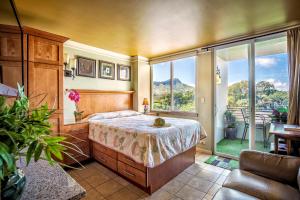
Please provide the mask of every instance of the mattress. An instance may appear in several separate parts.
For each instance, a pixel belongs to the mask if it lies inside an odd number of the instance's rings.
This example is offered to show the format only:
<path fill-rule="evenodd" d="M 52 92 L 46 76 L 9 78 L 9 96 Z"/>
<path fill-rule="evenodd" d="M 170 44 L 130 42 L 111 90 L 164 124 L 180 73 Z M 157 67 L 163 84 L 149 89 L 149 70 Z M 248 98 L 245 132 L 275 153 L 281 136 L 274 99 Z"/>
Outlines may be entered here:
<path fill-rule="evenodd" d="M 89 139 L 114 150 L 124 154 L 134 160 L 135 162 L 140 163 L 147 167 L 154 167 L 161 164 L 165 161 L 193 147 L 199 143 L 201 139 L 206 137 L 205 131 L 198 121 L 193 120 L 174 118 L 162 118 L 170 125 L 167 127 L 158 128 L 153 126 L 154 120 L 158 117 L 138 114 L 139 115 L 123 116 L 118 115 L 110 118 L 95 118 L 89 121 Z"/>

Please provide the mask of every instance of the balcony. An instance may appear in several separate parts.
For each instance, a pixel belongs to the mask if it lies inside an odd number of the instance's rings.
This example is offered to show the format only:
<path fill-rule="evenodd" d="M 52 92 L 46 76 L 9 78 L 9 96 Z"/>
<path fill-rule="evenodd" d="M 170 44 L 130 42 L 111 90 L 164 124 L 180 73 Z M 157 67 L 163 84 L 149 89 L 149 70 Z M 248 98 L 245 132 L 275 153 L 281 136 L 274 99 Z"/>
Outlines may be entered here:
<path fill-rule="evenodd" d="M 242 149 L 249 149 L 249 127 L 246 133 L 245 139 L 242 141 L 243 134 L 245 130 L 245 126 L 249 123 L 249 116 L 246 112 L 243 117 L 242 110 L 246 110 L 246 107 L 228 107 L 227 110 L 230 111 L 235 118 L 236 136 L 230 139 L 230 135 L 226 135 L 225 127 L 229 126 L 228 125 L 225 118 L 222 124 L 218 124 L 222 126 L 217 126 L 216 137 L 217 142 L 216 147 L 216 152 L 224 154 L 228 154 L 232 156 L 238 157 Z M 256 113 L 255 118 L 256 123 L 255 138 L 256 150 L 267 152 L 271 151 L 271 143 L 274 139 L 273 136 L 269 135 L 270 122 L 272 121 L 271 117 L 272 113 L 272 109 L 256 109 Z M 265 136 L 263 135 L 265 130 Z"/>

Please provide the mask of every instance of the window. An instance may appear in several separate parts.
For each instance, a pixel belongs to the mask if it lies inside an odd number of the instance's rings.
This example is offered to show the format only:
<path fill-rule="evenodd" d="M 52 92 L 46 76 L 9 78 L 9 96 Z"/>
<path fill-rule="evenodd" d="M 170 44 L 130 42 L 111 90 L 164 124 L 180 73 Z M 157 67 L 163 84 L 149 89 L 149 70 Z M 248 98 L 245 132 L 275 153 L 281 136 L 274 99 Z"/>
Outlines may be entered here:
<path fill-rule="evenodd" d="M 159 111 L 191 112 L 195 112 L 195 98 L 196 64 L 196 57 L 190 57 L 181 59 L 165 62 L 152 65 L 152 110 Z"/>

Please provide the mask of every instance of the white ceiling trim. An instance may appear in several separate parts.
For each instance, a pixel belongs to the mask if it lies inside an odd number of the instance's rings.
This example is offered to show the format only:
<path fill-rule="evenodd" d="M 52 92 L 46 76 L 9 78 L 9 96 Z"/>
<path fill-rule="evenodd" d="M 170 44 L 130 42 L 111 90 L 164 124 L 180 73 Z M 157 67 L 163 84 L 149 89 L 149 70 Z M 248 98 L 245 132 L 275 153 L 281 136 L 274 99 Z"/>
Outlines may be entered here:
<path fill-rule="evenodd" d="M 131 62 L 139 62 L 149 64 L 149 59 L 145 57 L 139 56 L 132 56 L 131 58 Z"/>
<path fill-rule="evenodd" d="M 194 48 L 196 49 L 185 50 L 187 51 L 182 51 L 175 53 L 162 56 L 150 59 L 150 65 L 155 64 L 163 62 L 165 62 L 173 60 L 180 59 L 188 57 L 196 56 L 200 50 L 199 48 Z"/>
<path fill-rule="evenodd" d="M 130 62 L 131 60 L 131 56 L 126 55 L 114 52 L 99 48 L 91 46 L 77 42 L 70 40 L 69 40 L 64 43 L 64 47 L 66 47 L 76 49 L 82 51 L 84 51 L 90 53 L 97 54 L 97 55 L 109 57 L 114 59 L 118 59 L 118 60 Z"/>

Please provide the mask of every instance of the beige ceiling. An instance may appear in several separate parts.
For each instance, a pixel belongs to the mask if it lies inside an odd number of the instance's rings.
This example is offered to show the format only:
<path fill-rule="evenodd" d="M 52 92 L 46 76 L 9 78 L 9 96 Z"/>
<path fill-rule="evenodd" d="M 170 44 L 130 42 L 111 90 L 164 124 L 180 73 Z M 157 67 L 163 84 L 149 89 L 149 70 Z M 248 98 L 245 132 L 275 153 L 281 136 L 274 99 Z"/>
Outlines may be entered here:
<path fill-rule="evenodd" d="M 15 25 L 17 25 L 17 21 L 14 15 L 14 13 L 9 1 L 10 0 L 1 0 L 0 7 L 0 24 Z"/>
<path fill-rule="evenodd" d="M 112 51 L 129 55 L 137 55 L 144 56 L 149 58 L 182 50 L 198 47 L 243 34 L 251 34 L 266 29 L 274 28 L 299 22 L 300 18 L 300 0 L 15 0 L 23 25 L 29 26 L 68 37 L 75 41 Z"/>

